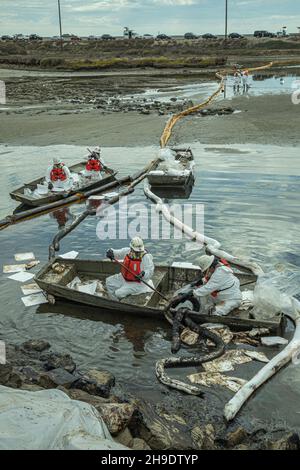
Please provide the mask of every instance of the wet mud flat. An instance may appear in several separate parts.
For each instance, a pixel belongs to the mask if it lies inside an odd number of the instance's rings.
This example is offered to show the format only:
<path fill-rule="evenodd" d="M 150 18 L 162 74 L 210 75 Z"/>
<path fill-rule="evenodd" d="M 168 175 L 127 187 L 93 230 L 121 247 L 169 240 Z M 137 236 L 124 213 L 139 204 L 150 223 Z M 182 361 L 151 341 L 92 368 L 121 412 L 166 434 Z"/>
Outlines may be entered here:
<path fill-rule="evenodd" d="M 129 146 L 142 145 L 156 145 L 159 141 L 163 128 L 171 115 L 206 99 L 209 94 L 215 91 L 218 85 L 215 79 L 197 78 L 183 74 L 174 76 L 126 76 L 119 74 L 111 76 L 63 76 L 33 76 L 26 74 L 20 77 L 10 76 L 5 78 L 7 89 L 7 103 L 0 107 L 0 142 L 27 145 L 71 144 L 112 146 L 112 144 Z M 228 80 L 225 94 L 220 96 L 210 107 L 209 112 L 200 112 L 179 122 L 175 128 L 170 145 L 185 142 L 195 142 L 224 144 L 241 143 L 264 143 L 270 142 L 280 145 L 297 145 L 299 141 L 298 132 L 300 121 L 299 105 L 293 104 L 292 97 L 294 80 L 291 75 L 284 79 L 286 83 L 282 86 L 282 72 L 274 71 L 254 76 L 249 89 L 245 94 L 242 89 L 238 93 L 234 93 L 232 79 Z M 231 108 L 232 112 L 218 113 L 222 110 Z M 293 69 L 295 78 L 298 69 Z"/>

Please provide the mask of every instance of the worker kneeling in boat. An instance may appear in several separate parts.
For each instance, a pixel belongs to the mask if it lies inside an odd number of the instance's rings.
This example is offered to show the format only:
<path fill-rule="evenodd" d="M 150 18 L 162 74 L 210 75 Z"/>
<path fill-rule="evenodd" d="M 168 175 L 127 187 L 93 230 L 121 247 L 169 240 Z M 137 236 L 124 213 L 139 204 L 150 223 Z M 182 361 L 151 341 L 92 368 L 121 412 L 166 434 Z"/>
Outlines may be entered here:
<path fill-rule="evenodd" d="M 69 168 L 58 158 L 53 158 L 53 164 L 48 168 L 46 176 L 46 181 L 49 185 L 50 189 L 58 191 L 66 191 L 71 189 L 73 182 Z"/>
<path fill-rule="evenodd" d="M 203 255 L 198 261 L 198 263 L 202 271 L 203 277 L 203 284 L 201 287 L 194 289 L 193 293 L 196 298 L 207 299 L 208 303 L 212 303 L 215 307 L 211 314 L 222 316 L 225 316 L 233 310 L 241 305 L 242 300 L 242 296 L 239 279 L 234 275 L 229 263 L 225 260 L 220 260 L 214 256 Z"/>
<path fill-rule="evenodd" d="M 121 270 L 121 273 L 110 277 L 106 279 L 106 285 L 109 296 L 113 299 L 120 300 L 130 295 L 136 295 L 146 293 L 151 291 L 151 288 L 144 284 L 142 280 L 151 286 L 154 287 L 151 277 L 153 276 L 154 270 L 154 265 L 152 255 L 148 253 L 145 249 L 143 241 L 140 237 L 136 237 L 131 240 L 130 246 L 119 250 L 108 250 L 107 257 L 113 261 L 118 258 L 123 259 Z"/>

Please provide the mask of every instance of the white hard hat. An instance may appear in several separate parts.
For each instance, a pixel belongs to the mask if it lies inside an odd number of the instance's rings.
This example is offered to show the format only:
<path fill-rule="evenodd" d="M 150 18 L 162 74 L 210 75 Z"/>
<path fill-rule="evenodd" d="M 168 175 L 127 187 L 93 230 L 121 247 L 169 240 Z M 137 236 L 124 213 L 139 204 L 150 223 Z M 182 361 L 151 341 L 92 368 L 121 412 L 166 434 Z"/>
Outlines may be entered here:
<path fill-rule="evenodd" d="M 198 264 L 202 271 L 203 272 L 207 271 L 207 270 L 213 263 L 215 259 L 216 258 L 212 255 L 210 256 L 206 255 L 202 255 L 198 260 Z"/>
<path fill-rule="evenodd" d="M 145 248 L 144 249 L 144 244 L 143 240 L 139 237 L 135 237 L 131 240 L 130 247 L 131 249 L 136 252 L 143 252 Z"/>
<path fill-rule="evenodd" d="M 54 157 L 53 160 L 53 164 L 56 165 L 60 164 L 61 163 L 61 159 L 56 157 Z"/>

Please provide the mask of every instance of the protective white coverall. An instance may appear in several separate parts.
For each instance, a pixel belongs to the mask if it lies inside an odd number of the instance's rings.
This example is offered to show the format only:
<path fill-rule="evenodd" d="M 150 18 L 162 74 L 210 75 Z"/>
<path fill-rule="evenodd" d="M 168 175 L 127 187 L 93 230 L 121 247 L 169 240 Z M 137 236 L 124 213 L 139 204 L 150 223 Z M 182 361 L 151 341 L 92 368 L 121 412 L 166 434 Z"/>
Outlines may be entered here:
<path fill-rule="evenodd" d="M 225 316 L 233 310 L 241 305 L 242 299 L 242 294 L 240 290 L 240 283 L 238 278 L 234 276 L 233 272 L 229 267 L 222 265 L 218 265 L 208 282 L 199 288 L 194 290 L 194 295 L 200 298 L 200 302 L 203 299 L 208 300 L 216 306 L 214 314 L 221 316 Z M 211 296 L 214 291 L 219 291 L 216 297 Z"/>
<path fill-rule="evenodd" d="M 121 273 L 112 276 L 106 279 L 106 286 L 108 293 L 111 298 L 115 300 L 119 300 L 130 295 L 138 295 L 144 293 L 151 292 L 151 289 L 141 282 L 127 282 L 124 278 Z M 144 271 L 145 274 L 143 278 L 147 283 L 154 287 L 151 277 L 152 277 L 155 269 L 152 254 L 146 253 L 142 259 L 141 266 L 141 271 Z M 122 261 L 127 254 L 131 251 L 130 247 L 128 247 L 118 250 L 113 250 L 114 255 L 117 260 Z"/>
<path fill-rule="evenodd" d="M 70 190 L 73 184 L 73 180 L 69 168 L 65 165 L 63 165 L 63 169 L 66 175 L 66 179 L 63 181 L 59 180 L 55 181 L 51 181 L 51 173 L 53 169 L 53 165 L 52 165 L 48 167 L 46 175 L 46 179 L 45 177 L 47 183 L 52 183 L 54 192 L 55 191 L 66 191 Z"/>
<path fill-rule="evenodd" d="M 92 171 L 85 169 L 81 172 L 82 176 L 83 176 L 93 180 L 102 180 L 103 177 L 102 176 L 101 172 L 97 171 Z M 101 157 L 100 156 L 99 161 L 102 167 L 106 166 L 105 165 L 105 162 L 103 158 Z M 89 155 L 85 157 L 87 163 L 91 155 Z"/>
<path fill-rule="evenodd" d="M 241 76 L 240 72 L 236 72 L 234 75 L 234 87 L 239 87 L 241 84 Z"/>
<path fill-rule="evenodd" d="M 247 72 L 242 72 L 242 79 L 243 87 L 246 88 L 248 87 L 248 76 Z"/>

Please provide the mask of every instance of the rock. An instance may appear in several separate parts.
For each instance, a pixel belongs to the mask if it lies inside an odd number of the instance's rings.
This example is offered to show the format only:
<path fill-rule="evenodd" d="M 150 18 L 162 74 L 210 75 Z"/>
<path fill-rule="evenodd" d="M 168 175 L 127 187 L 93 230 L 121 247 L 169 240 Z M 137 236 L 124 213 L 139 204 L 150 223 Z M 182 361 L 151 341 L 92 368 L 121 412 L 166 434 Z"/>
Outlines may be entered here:
<path fill-rule="evenodd" d="M 104 398 L 108 398 L 110 393 L 110 388 L 106 386 L 100 385 L 97 384 L 97 382 L 84 377 L 81 377 L 74 382 L 72 386 L 74 388 L 82 390 L 92 395 L 96 395 Z"/>
<path fill-rule="evenodd" d="M 134 440 L 129 429 L 127 428 L 126 428 L 118 434 L 115 438 L 115 441 L 127 447 L 132 447 L 134 443 Z"/>
<path fill-rule="evenodd" d="M 166 114 L 165 113 L 163 110 L 159 110 L 158 113 L 161 117 L 162 116 Z"/>
<path fill-rule="evenodd" d="M 242 444 L 243 445 L 239 445 L 234 448 L 234 450 L 242 450 L 240 451 L 244 450 L 248 451 L 249 449 L 250 448 L 246 445 Z"/>
<path fill-rule="evenodd" d="M 40 376 L 38 384 L 45 388 L 55 388 L 59 386 L 62 386 L 66 388 L 70 388 L 77 378 L 62 368 L 58 368 L 48 372 L 40 374 Z"/>
<path fill-rule="evenodd" d="M 177 101 L 177 98 L 176 97 L 172 97 L 171 99 L 170 97 L 170 101 L 175 102 Z"/>
<path fill-rule="evenodd" d="M 211 424 L 209 424 L 205 426 L 204 435 L 205 433 L 205 435 L 202 448 L 205 450 L 213 450 L 216 448 L 215 443 L 215 430 L 213 425 Z"/>
<path fill-rule="evenodd" d="M 150 110 L 148 109 L 142 109 L 140 112 L 140 114 L 146 115 L 150 115 Z"/>
<path fill-rule="evenodd" d="M 22 346 L 24 349 L 31 350 L 39 352 L 43 352 L 45 350 L 50 348 L 50 343 L 44 340 L 30 340 L 23 343 Z"/>
<path fill-rule="evenodd" d="M 89 404 L 93 406 L 97 409 L 97 407 L 107 403 L 108 399 L 102 398 L 98 396 L 91 395 L 84 391 L 79 389 L 67 389 L 59 385 L 58 389 L 59 389 L 68 395 L 70 399 L 82 401 Z"/>
<path fill-rule="evenodd" d="M 138 438 L 134 438 L 133 441 L 132 449 L 135 450 L 151 450 L 151 447 L 142 439 Z"/>
<path fill-rule="evenodd" d="M 49 371 L 50 370 L 61 368 L 72 374 L 75 370 L 76 369 L 76 365 L 74 361 L 70 355 L 66 354 L 62 354 L 52 353 L 47 358 L 42 356 L 41 360 L 45 360 L 46 358 L 46 363 L 44 364 L 44 368 Z"/>
<path fill-rule="evenodd" d="M 296 433 L 292 433 L 276 441 L 269 444 L 268 447 L 269 450 L 300 450 L 300 442 L 299 435 Z"/>
<path fill-rule="evenodd" d="M 247 434 L 244 428 L 240 427 L 234 431 L 227 434 L 227 438 L 226 439 L 228 448 L 229 447 L 234 447 L 240 444 L 247 438 Z"/>
<path fill-rule="evenodd" d="M 21 372 L 15 369 L 13 369 L 12 373 L 10 374 L 9 381 L 5 384 L 9 387 L 14 388 L 21 388 L 22 385 L 26 378 L 25 377 Z"/>
<path fill-rule="evenodd" d="M 203 446 L 205 438 L 205 433 L 199 426 L 195 426 L 192 430 L 191 432 L 191 436 L 196 448 L 198 448 L 200 451 L 203 447 Z"/>
<path fill-rule="evenodd" d="M 149 444 L 152 450 L 178 450 L 199 448 L 194 445 L 189 431 L 189 427 L 183 419 L 172 414 L 168 414 L 164 412 L 157 411 L 156 406 L 143 401 L 138 401 L 138 412 L 134 414 L 133 418 L 129 426 L 130 431 L 134 437 L 139 437 Z"/>
<path fill-rule="evenodd" d="M 34 384 L 38 384 L 40 380 L 40 372 L 29 366 L 28 366 L 21 368 L 21 372 L 24 376 L 26 381 L 27 381 Z"/>
<path fill-rule="evenodd" d="M 73 386 L 73 388 L 81 389 L 88 393 L 92 395 L 96 395 L 104 398 L 108 398 L 112 387 L 115 383 L 115 378 L 110 372 L 106 371 L 91 370 L 78 379 Z"/>
<path fill-rule="evenodd" d="M 0 384 L 2 385 L 6 385 L 6 384 L 9 380 L 10 376 L 12 372 L 12 366 L 8 364 L 2 365 L 1 363 L 0 365 Z"/>
<path fill-rule="evenodd" d="M 90 370 L 84 375 L 90 378 L 91 380 L 95 380 L 99 385 L 107 386 L 107 387 L 111 388 L 115 386 L 115 377 L 109 371 L 103 370 L 98 370 L 92 369 L 94 370 Z"/>
<path fill-rule="evenodd" d="M 111 434 L 115 436 L 125 429 L 130 423 L 132 419 L 135 409 L 133 405 L 125 403 L 126 404 L 106 404 L 96 407 L 108 428 Z"/>

